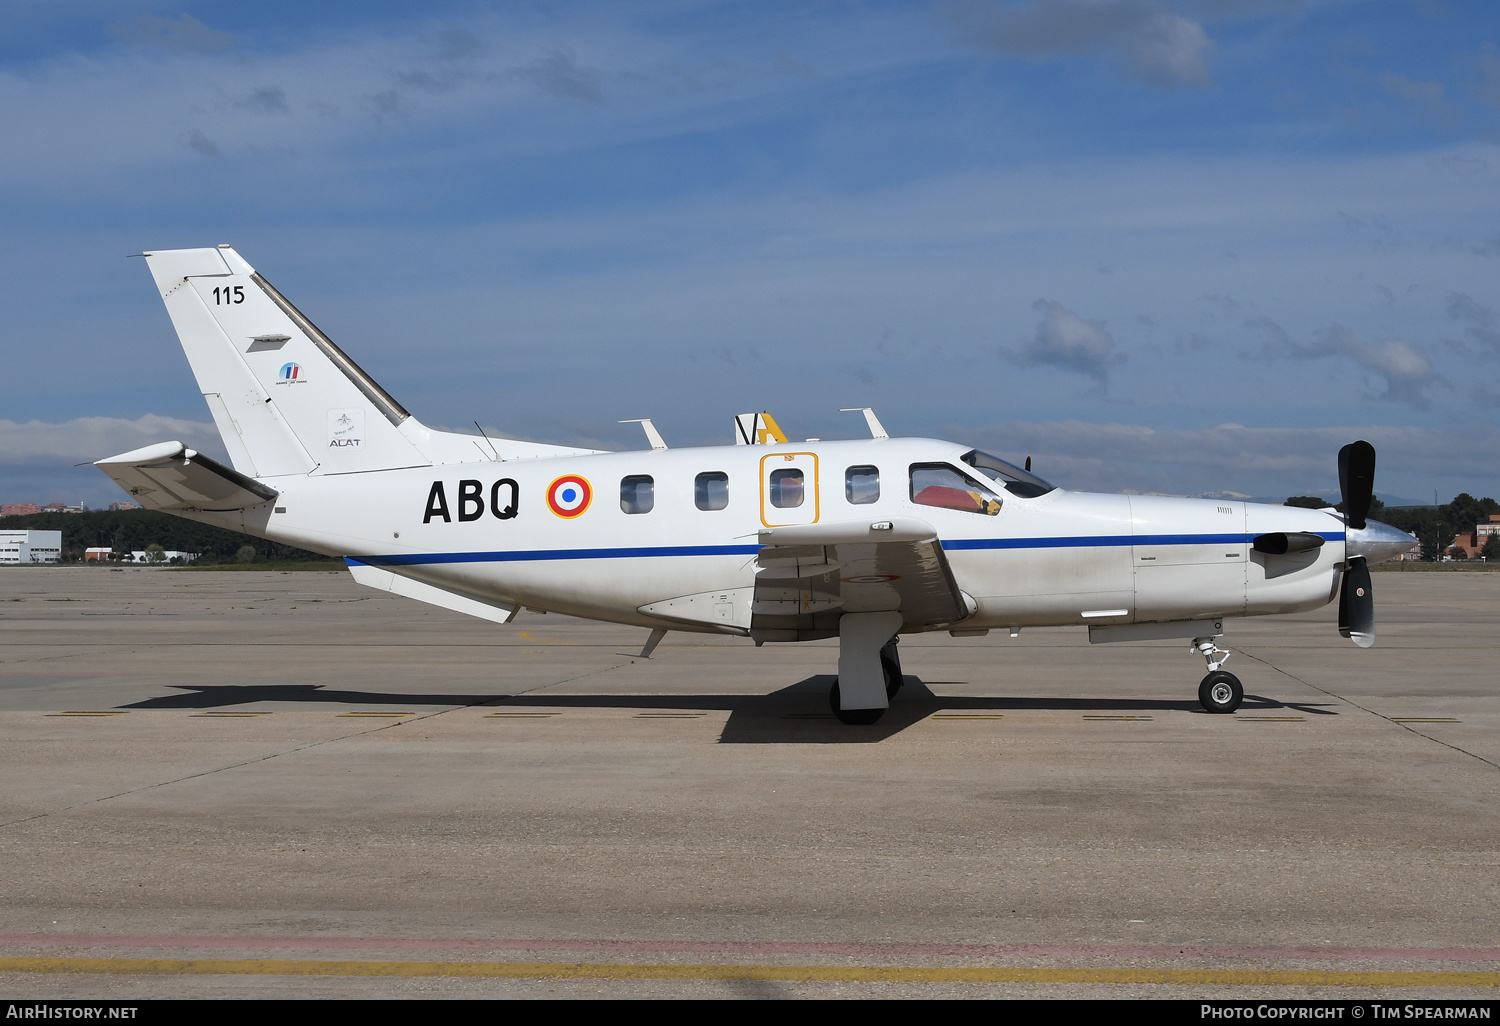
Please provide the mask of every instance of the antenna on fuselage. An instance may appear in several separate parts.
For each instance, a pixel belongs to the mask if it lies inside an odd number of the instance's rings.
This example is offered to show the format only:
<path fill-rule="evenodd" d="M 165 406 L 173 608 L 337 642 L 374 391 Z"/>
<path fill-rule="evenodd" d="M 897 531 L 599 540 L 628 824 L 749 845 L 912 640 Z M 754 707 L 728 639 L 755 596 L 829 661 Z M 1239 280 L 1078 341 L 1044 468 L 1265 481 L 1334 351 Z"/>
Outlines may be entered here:
<path fill-rule="evenodd" d="M 642 426 L 652 450 L 666 450 L 668 447 L 661 435 L 648 417 L 643 419 L 622 420 L 618 423 L 637 423 Z"/>
<path fill-rule="evenodd" d="M 493 444 L 488 438 L 484 430 L 476 419 L 474 422 L 481 435 L 490 446 L 494 461 L 500 461 L 501 459 L 498 455 L 498 453 Z"/>
<path fill-rule="evenodd" d="M 842 409 L 838 412 L 861 412 L 864 416 L 873 439 L 888 439 L 889 435 L 874 413 L 873 408 L 850 408 Z"/>

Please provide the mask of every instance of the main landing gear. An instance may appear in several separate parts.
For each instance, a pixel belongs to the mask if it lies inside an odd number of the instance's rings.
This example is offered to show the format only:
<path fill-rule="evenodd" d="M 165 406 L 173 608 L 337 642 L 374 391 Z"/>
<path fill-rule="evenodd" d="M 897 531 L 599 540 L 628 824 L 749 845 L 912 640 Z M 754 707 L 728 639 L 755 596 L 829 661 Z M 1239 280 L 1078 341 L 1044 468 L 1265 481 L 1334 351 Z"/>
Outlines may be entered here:
<path fill-rule="evenodd" d="M 1222 665 L 1232 655 L 1229 651 L 1218 647 L 1214 637 L 1202 637 L 1193 639 L 1192 648 L 1205 657 L 1209 671 L 1199 685 L 1199 701 L 1208 713 L 1233 713 L 1240 705 L 1244 696 L 1243 686 L 1235 675 L 1221 669 Z"/>
<path fill-rule="evenodd" d="M 878 721 L 883 715 L 891 700 L 903 685 L 903 675 L 898 652 L 899 636 L 892 635 L 878 651 L 880 682 L 884 689 L 885 705 L 877 707 L 855 708 L 845 708 L 841 693 L 840 679 L 836 678 L 830 689 L 829 700 L 831 711 L 843 723 L 850 725 L 869 725 Z M 845 671 L 844 647 L 847 643 L 844 635 L 841 639 L 841 676 Z M 871 699 L 866 695 L 865 703 Z"/>

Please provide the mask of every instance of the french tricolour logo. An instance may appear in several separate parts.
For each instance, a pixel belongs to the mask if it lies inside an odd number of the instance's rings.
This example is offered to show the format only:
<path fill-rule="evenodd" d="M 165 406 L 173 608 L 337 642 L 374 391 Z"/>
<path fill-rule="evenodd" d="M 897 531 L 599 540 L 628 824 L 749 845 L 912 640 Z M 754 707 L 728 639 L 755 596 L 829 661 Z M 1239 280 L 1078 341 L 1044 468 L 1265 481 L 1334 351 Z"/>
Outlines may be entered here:
<path fill-rule="evenodd" d="M 585 478 L 575 475 L 567 475 L 554 480 L 549 486 L 546 492 L 546 501 L 553 514 L 565 519 L 576 518 L 585 512 L 589 506 L 592 498 L 592 488 Z"/>
<path fill-rule="evenodd" d="M 283 365 L 279 371 L 281 380 L 288 382 L 299 381 L 301 373 L 300 365 L 294 362 L 290 362 Z"/>

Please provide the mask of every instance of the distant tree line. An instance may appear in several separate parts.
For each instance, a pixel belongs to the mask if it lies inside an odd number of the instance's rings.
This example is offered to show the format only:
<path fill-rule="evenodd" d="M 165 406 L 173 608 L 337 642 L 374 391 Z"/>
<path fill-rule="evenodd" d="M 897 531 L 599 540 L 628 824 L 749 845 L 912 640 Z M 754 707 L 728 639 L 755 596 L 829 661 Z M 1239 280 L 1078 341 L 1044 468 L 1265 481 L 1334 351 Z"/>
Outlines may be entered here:
<path fill-rule="evenodd" d="M 1476 498 L 1468 493 L 1460 493 L 1448 503 L 1436 506 L 1387 507 L 1378 499 L 1373 499 L 1369 517 L 1414 534 L 1421 542 L 1421 559 L 1430 561 L 1439 560 L 1458 534 L 1473 531 L 1476 524 L 1486 523 L 1491 515 L 1500 514 L 1500 503 L 1491 497 Z M 1329 505 L 1328 501 L 1315 496 L 1291 496 L 1286 501 L 1286 505 L 1319 508 Z M 1485 545 L 1481 553 L 1487 561 L 1500 559 L 1500 538 L 1492 537 Z M 1342 512 L 1344 506 L 1341 502 L 1335 508 Z"/>
<path fill-rule="evenodd" d="M 126 511 L 92 511 L 71 514 L 57 513 L 30 514 L 0 518 L 0 530 L 58 530 L 62 532 L 62 561 L 81 561 L 87 548 L 98 547 L 109 548 L 118 553 L 150 550 L 153 545 L 161 549 L 201 553 L 199 562 L 210 563 L 322 560 L 328 557 L 295 547 L 266 540 L 154 511 L 130 510 Z"/>

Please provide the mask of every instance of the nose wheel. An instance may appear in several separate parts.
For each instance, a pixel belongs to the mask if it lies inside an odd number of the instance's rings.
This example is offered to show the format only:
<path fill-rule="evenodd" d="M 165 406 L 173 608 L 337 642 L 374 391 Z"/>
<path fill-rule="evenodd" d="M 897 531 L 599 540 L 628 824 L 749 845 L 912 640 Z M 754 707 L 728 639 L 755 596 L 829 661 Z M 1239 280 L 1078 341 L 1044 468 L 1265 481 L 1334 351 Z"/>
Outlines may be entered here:
<path fill-rule="evenodd" d="M 1208 713 L 1233 713 L 1240 705 L 1244 696 L 1242 684 L 1235 675 L 1226 671 L 1216 670 L 1205 676 L 1200 684 L 1199 691 L 1200 703 Z"/>
<path fill-rule="evenodd" d="M 1244 695 L 1242 683 L 1235 675 L 1221 669 L 1222 665 L 1232 655 L 1229 651 L 1218 646 L 1214 637 L 1200 637 L 1193 639 L 1192 648 L 1205 658 L 1209 672 L 1200 683 L 1199 698 L 1204 709 L 1210 713 L 1233 713 L 1241 704 Z"/>

